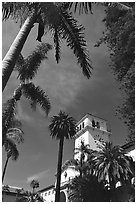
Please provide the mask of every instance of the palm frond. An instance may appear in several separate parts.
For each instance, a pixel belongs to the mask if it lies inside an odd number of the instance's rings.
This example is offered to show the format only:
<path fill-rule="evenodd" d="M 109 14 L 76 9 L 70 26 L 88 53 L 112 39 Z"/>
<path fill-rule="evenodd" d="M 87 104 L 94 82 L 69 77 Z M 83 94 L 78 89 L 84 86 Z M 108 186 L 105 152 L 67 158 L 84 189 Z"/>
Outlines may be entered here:
<path fill-rule="evenodd" d="M 36 105 L 39 105 L 46 113 L 47 115 L 49 112 L 51 107 L 50 102 L 48 97 L 45 93 L 39 86 L 35 87 L 36 86 L 32 83 L 27 83 L 29 84 L 23 84 L 22 89 L 23 95 L 31 102 L 31 106 L 35 111 Z"/>
<path fill-rule="evenodd" d="M 92 14 L 92 4 L 96 2 L 66 2 L 68 3 L 64 3 L 64 8 L 68 9 L 69 10 L 74 11 L 74 13 L 78 12 L 80 14 L 84 14 L 82 13 L 88 14 Z"/>
<path fill-rule="evenodd" d="M 28 16 L 32 13 L 34 9 L 33 4 L 33 2 L 2 2 L 2 8 L 3 20 L 5 20 L 5 21 L 10 18 L 14 20 L 16 21 L 14 22 L 20 22 L 20 26 L 22 25 Z"/>
<path fill-rule="evenodd" d="M 25 133 L 20 129 L 18 128 L 9 128 L 6 135 L 8 139 L 9 138 L 13 140 L 19 144 L 24 142 L 24 139 L 22 135 Z"/>
<path fill-rule="evenodd" d="M 41 8 L 41 11 L 44 24 L 46 24 L 47 28 L 53 33 L 56 32 L 53 30 L 57 29 L 58 31 L 58 36 L 64 40 L 66 41 L 68 47 L 73 50 L 73 52 L 77 59 L 78 64 L 81 66 L 83 73 L 87 78 L 90 78 L 91 74 L 91 70 L 92 68 L 91 63 L 88 52 L 86 48 L 86 41 L 84 37 L 84 27 L 80 25 L 77 24 L 77 22 L 67 10 L 62 7 L 50 2 L 51 3 L 46 4 L 46 6 L 43 5 Z M 44 17 L 44 13 L 47 13 L 46 18 Z"/>
<path fill-rule="evenodd" d="M 22 64 L 19 65 L 20 68 L 18 69 L 19 73 L 18 78 L 22 81 L 28 80 L 32 80 L 36 74 L 38 70 L 38 68 L 39 68 L 42 61 L 42 60 L 47 59 L 47 52 L 52 49 L 52 46 L 50 44 L 46 43 L 41 43 L 41 44 L 37 46 L 36 50 L 31 53 L 23 62 L 22 60 Z"/>
<path fill-rule="evenodd" d="M 77 21 L 67 12 L 62 10 L 61 13 L 61 22 L 58 29 L 60 29 L 61 37 L 67 41 L 67 46 L 71 48 L 73 51 L 73 52 L 77 58 L 77 61 L 80 65 L 82 69 L 83 74 L 88 78 L 90 78 L 91 72 L 91 68 L 92 68 L 90 59 L 89 58 L 88 52 L 86 48 L 86 42 L 84 38 L 84 27 L 80 25 L 80 26 L 77 25 Z"/>
<path fill-rule="evenodd" d="M 3 105 L 2 118 L 3 130 L 8 130 L 8 128 L 9 128 L 11 124 L 14 119 L 15 114 L 16 102 L 15 98 L 14 97 L 10 99 L 5 103 Z"/>
<path fill-rule="evenodd" d="M 61 137 L 65 137 L 67 139 L 72 138 L 76 133 L 76 125 L 75 127 L 76 121 L 74 119 L 64 112 L 62 111 L 60 111 L 58 115 L 51 118 L 51 122 L 49 126 L 50 134 L 53 138 L 60 139 Z"/>
<path fill-rule="evenodd" d="M 17 147 L 13 140 L 9 138 L 10 139 L 6 140 L 5 145 L 4 143 L 5 151 L 6 151 L 8 156 L 11 157 L 12 160 L 16 161 L 17 160 L 19 156 L 19 151 L 18 153 Z"/>
<path fill-rule="evenodd" d="M 20 69 L 21 70 L 23 65 L 25 62 L 25 60 L 22 54 L 20 53 L 17 60 L 16 61 L 15 68 L 14 66 L 14 71 L 19 71 L 20 73 Z"/>

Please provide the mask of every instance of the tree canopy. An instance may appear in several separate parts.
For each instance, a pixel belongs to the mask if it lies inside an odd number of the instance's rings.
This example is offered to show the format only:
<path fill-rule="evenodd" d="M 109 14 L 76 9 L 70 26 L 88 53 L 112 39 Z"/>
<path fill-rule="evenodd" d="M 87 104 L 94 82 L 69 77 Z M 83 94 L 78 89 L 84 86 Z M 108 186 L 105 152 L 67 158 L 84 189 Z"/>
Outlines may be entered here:
<path fill-rule="evenodd" d="M 103 34 L 102 38 L 97 42 L 95 46 L 98 46 L 103 43 L 106 43 L 110 51 L 111 65 L 111 67 L 113 71 L 117 81 L 118 81 L 120 85 L 120 89 L 124 92 L 124 97 L 123 104 L 119 107 L 118 108 L 117 112 L 120 118 L 127 124 L 129 131 L 129 138 L 130 140 L 134 140 L 135 128 L 135 69 L 134 71 L 135 63 L 135 6 L 134 2 L 128 2 L 125 6 L 124 8 L 119 8 L 117 4 L 112 4 L 111 6 L 107 6 L 105 10 L 106 14 L 104 21 L 106 28 L 105 32 Z"/>

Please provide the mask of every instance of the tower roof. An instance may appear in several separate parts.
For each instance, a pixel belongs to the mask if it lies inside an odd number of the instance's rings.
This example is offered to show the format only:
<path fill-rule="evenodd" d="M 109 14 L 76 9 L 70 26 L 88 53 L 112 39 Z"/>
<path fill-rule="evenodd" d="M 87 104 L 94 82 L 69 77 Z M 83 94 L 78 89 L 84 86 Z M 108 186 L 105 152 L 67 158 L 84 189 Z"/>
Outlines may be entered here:
<path fill-rule="evenodd" d="M 80 124 L 84 119 L 90 116 L 95 117 L 93 118 L 98 118 L 107 122 L 108 120 L 105 119 L 97 116 L 90 113 L 85 114 L 79 121 L 78 121 L 76 125 Z"/>

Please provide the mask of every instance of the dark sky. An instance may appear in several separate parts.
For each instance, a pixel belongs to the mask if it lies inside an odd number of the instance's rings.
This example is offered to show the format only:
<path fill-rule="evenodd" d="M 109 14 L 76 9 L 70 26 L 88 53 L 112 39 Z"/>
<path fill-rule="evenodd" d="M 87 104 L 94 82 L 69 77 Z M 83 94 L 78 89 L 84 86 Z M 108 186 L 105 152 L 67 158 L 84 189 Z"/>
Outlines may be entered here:
<path fill-rule="evenodd" d="M 33 82 L 37 85 L 39 85 L 45 90 L 49 97 L 51 102 L 51 110 L 49 117 L 45 117 L 41 110 L 38 108 L 36 112 L 33 112 L 25 98 L 22 98 L 21 102 L 18 105 L 18 113 L 23 125 L 22 129 L 25 133 L 24 136 L 25 142 L 17 148 L 19 148 L 20 156 L 17 162 L 10 161 L 7 170 L 4 184 L 22 187 L 29 190 L 29 182 L 34 178 L 39 180 L 41 189 L 42 188 L 55 183 L 55 179 L 54 175 L 56 171 L 58 147 L 58 141 L 52 139 L 48 130 L 49 121 L 51 116 L 58 114 L 59 110 L 64 110 L 72 116 L 78 121 L 87 113 L 92 113 L 107 120 L 111 127 L 112 132 L 111 141 L 115 144 L 124 144 L 127 133 L 127 130 L 122 121 L 115 116 L 117 106 L 121 104 L 122 100 L 122 95 L 119 90 L 118 85 L 108 64 L 110 64 L 109 53 L 105 45 L 100 46 L 99 48 L 95 48 L 94 45 L 101 36 L 101 34 L 104 28 L 102 21 L 104 15 L 103 8 L 98 5 L 94 10 L 93 15 L 82 15 L 77 17 L 79 23 L 84 25 L 85 29 L 85 35 L 93 67 L 92 76 L 89 80 L 83 76 L 75 57 L 70 49 L 62 42 L 62 49 L 61 62 L 56 64 L 54 56 L 54 49 L 48 53 L 48 59 L 42 63 L 38 73 Z M 19 26 L 12 21 L 3 22 L 2 29 L 2 53 L 4 57 L 19 30 Z M 37 25 L 35 25 L 31 32 L 23 49 L 22 53 L 24 57 L 27 57 L 29 53 L 35 49 L 38 44 L 36 40 L 37 32 Z M 20 82 L 16 78 L 18 73 L 13 73 L 7 87 L 3 94 L 3 101 L 5 101 L 12 96 L 14 90 Z M 65 141 L 63 161 L 72 158 L 74 146 L 74 141 Z M 42 39 L 44 42 L 53 43 L 49 35 L 46 35 Z M 5 153 L 3 150 L 3 164 L 5 161 Z"/>

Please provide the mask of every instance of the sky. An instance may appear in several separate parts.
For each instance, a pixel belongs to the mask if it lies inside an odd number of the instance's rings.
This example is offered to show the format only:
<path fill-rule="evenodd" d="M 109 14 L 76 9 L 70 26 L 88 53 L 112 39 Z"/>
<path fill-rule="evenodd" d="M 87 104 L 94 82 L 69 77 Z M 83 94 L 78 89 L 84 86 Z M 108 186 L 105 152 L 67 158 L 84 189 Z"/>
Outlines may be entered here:
<path fill-rule="evenodd" d="M 17 107 L 18 115 L 22 123 L 22 128 L 24 132 L 24 143 L 18 146 L 20 156 L 16 162 L 10 161 L 9 162 L 5 178 L 4 184 L 21 187 L 27 190 L 30 190 L 29 184 L 32 179 L 37 179 L 40 183 L 40 189 L 44 188 L 55 183 L 55 176 L 57 164 L 58 145 L 58 141 L 51 139 L 48 127 L 51 116 L 56 115 L 62 110 L 74 117 L 78 122 L 86 113 L 90 113 L 105 119 L 109 122 L 112 131 L 111 140 L 114 145 L 119 144 L 124 144 L 127 136 L 127 129 L 123 122 L 116 116 L 116 108 L 122 103 L 123 97 L 118 84 L 115 79 L 112 71 L 109 66 L 110 63 L 109 52 L 106 45 L 102 45 L 98 48 L 94 47 L 95 43 L 102 35 L 104 28 L 102 20 L 105 15 L 101 6 L 96 6 L 93 11 L 93 15 L 86 15 L 76 16 L 79 23 L 85 26 L 85 36 L 93 69 L 91 78 L 89 79 L 83 76 L 82 72 L 72 51 L 67 47 L 65 43 L 62 43 L 61 48 L 61 60 L 59 64 L 56 64 L 54 56 L 54 50 L 51 50 L 48 54 L 48 60 L 45 60 L 41 65 L 37 75 L 33 81 L 37 85 L 38 85 L 45 91 L 49 98 L 51 103 L 51 110 L 49 115 L 47 118 L 39 107 L 35 112 L 31 110 L 29 102 L 23 97 Z M 2 23 L 2 56 L 4 57 L 18 32 L 19 32 L 19 25 L 9 19 L 8 21 Z M 26 57 L 34 50 L 39 43 L 36 39 L 38 26 L 35 24 L 28 38 L 22 51 L 23 56 Z M 19 85 L 19 81 L 17 79 L 17 73 L 13 73 L 3 94 L 3 102 L 4 102 L 11 97 L 15 88 Z M 73 157 L 74 140 L 70 141 L 66 140 L 64 146 L 63 162 Z M 43 42 L 53 43 L 49 33 L 42 38 Z M 4 165 L 6 157 L 4 150 L 3 149 L 2 164 Z"/>

